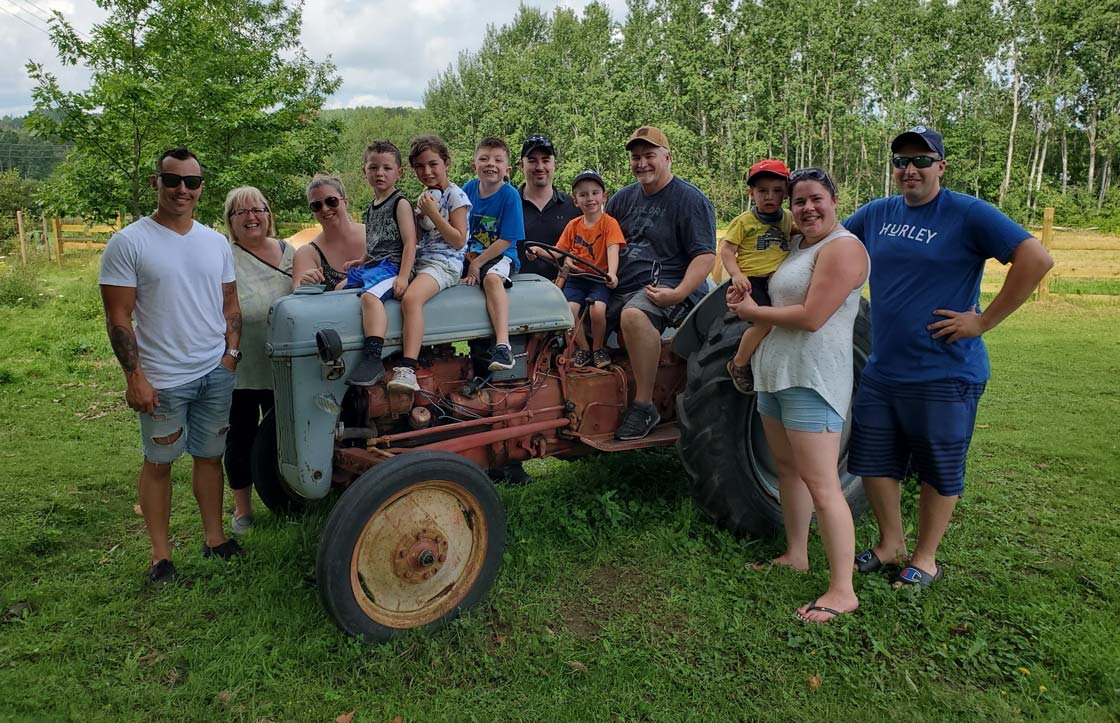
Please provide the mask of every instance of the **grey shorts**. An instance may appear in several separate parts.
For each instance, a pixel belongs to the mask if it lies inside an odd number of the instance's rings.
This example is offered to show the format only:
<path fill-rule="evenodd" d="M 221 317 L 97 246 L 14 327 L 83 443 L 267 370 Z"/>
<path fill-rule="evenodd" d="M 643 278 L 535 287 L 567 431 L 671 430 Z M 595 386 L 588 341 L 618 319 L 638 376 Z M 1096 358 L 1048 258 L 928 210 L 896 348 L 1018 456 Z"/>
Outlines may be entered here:
<path fill-rule="evenodd" d="M 414 268 L 414 275 L 426 274 L 433 278 L 437 283 L 441 291 L 458 284 L 462 271 L 462 267 L 457 268 L 453 265 L 434 258 L 418 260 Z"/>
<path fill-rule="evenodd" d="M 645 313 L 659 333 L 663 332 L 669 326 L 674 310 L 680 305 L 669 307 L 661 307 L 655 304 L 646 294 L 644 288 L 632 292 L 624 293 L 612 293 L 608 302 L 607 312 L 608 324 L 611 329 L 617 329 L 623 310 L 629 308 L 635 308 Z"/>

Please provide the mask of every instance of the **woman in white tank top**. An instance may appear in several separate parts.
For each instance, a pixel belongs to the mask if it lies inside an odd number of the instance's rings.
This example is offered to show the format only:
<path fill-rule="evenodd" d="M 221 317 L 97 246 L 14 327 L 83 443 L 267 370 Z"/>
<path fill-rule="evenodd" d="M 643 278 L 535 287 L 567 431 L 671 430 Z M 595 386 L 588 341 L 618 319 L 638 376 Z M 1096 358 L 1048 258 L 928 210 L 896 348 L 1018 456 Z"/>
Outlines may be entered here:
<path fill-rule="evenodd" d="M 814 508 L 830 567 L 830 586 L 822 596 L 796 610 L 805 621 L 825 622 L 859 607 L 853 587 L 854 523 L 842 491 L 837 469 L 843 420 L 849 410 L 852 381 L 852 331 L 859 304 L 860 291 L 868 276 L 869 260 L 862 243 L 838 224 L 836 189 L 830 177 L 821 169 L 807 168 L 791 173 L 788 187 L 793 218 L 802 235 L 794 237 L 789 254 L 770 279 L 770 292 L 774 307 L 760 307 L 748 296 L 728 292 L 728 307 L 742 319 L 773 326 L 752 359 L 758 405 L 768 443 L 777 464 L 787 548 L 773 563 L 808 570 L 808 532 Z"/>

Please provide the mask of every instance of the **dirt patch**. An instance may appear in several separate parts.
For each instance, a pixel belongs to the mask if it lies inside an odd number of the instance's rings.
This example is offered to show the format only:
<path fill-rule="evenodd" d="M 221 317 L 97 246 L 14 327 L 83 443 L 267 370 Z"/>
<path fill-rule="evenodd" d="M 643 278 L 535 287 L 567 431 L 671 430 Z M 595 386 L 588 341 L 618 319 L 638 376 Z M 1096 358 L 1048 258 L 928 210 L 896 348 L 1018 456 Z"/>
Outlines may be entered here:
<path fill-rule="evenodd" d="M 604 624 L 613 617 L 620 615 L 628 616 L 647 615 L 652 591 L 657 586 L 655 582 L 634 568 L 605 565 L 593 569 L 587 576 L 582 587 L 583 594 L 561 606 L 560 615 L 564 628 L 578 639 L 585 640 L 595 639 L 601 631 Z"/>

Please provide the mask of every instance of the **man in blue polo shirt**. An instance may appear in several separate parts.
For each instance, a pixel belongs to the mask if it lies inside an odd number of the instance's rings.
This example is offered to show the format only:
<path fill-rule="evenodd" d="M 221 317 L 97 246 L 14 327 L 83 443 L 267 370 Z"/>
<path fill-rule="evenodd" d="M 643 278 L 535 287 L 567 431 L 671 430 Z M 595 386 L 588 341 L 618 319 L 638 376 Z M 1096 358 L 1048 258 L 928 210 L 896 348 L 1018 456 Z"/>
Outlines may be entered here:
<path fill-rule="evenodd" d="M 848 469 L 864 477 L 864 487 L 879 525 L 880 544 L 855 556 L 859 572 L 874 572 L 905 562 L 906 544 L 900 509 L 899 479 L 911 468 L 921 481 L 917 544 L 898 581 L 927 587 L 943 575 L 935 555 L 963 489 L 966 456 L 972 434 L 978 402 L 990 375 L 988 355 L 980 335 L 996 327 L 1025 301 L 1054 262 L 1032 234 L 983 200 L 940 188 L 946 164 L 941 133 L 919 125 L 897 136 L 891 144 L 894 180 L 901 194 L 867 203 L 843 223 L 845 227 L 864 241 L 871 259 L 872 351 L 852 406 L 852 428 Z M 980 282 L 988 258 L 1011 264 L 1001 290 L 984 311 L 979 308 Z"/>

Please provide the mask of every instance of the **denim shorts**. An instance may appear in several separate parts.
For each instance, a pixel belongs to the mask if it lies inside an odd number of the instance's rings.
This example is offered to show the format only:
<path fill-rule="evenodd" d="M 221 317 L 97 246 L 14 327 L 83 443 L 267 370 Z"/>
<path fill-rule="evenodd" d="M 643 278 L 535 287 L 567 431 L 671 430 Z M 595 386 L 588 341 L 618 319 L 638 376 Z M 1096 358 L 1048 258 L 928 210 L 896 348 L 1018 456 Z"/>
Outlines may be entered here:
<path fill-rule="evenodd" d="M 592 304 L 598 302 L 606 304 L 609 298 L 609 290 L 605 283 L 582 277 L 570 277 L 566 280 L 563 290 L 564 295 L 567 301 L 583 305 L 585 301 Z"/>
<path fill-rule="evenodd" d="M 175 461 L 185 451 L 193 457 L 208 458 L 220 458 L 224 452 L 229 425 L 229 415 L 236 374 L 220 364 L 215 369 L 197 380 L 175 387 L 157 390 L 158 405 L 151 414 L 139 413 L 144 457 L 147 461 L 157 464 L 168 464 Z M 170 442 L 162 443 L 155 440 L 173 437 L 178 431 L 178 436 Z"/>
<path fill-rule="evenodd" d="M 812 389 L 804 387 L 793 387 L 774 392 L 757 392 L 756 400 L 758 413 L 781 421 L 784 428 L 791 430 L 807 432 L 842 432 L 844 420 L 820 394 Z"/>

